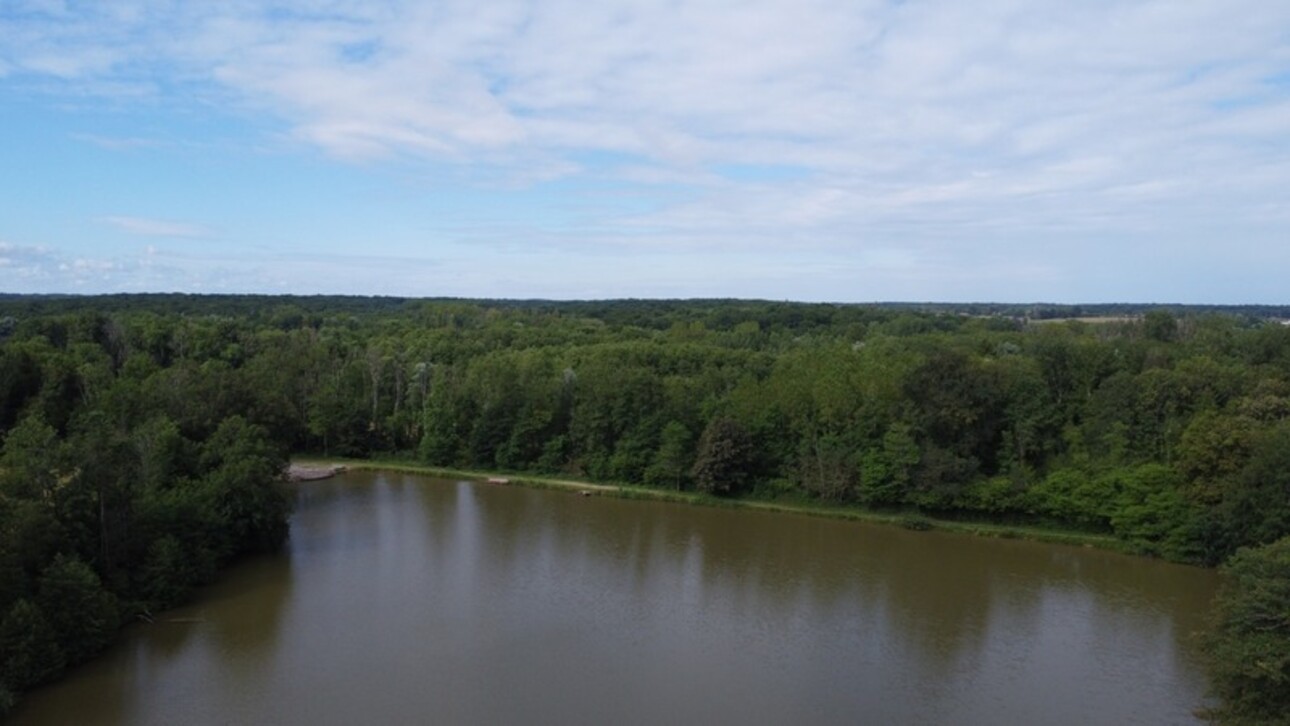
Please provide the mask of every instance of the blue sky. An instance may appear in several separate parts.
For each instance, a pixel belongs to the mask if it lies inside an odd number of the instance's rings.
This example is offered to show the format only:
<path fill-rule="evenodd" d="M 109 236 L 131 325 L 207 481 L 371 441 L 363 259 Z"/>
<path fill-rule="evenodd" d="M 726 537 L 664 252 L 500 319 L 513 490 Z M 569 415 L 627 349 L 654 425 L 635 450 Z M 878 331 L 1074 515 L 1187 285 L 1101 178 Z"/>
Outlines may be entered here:
<path fill-rule="evenodd" d="M 785 0 L 602 2 L 231 0 L 0 1 L 0 292 L 188 291 L 551 298 L 718 297 L 818 300 L 1290 303 L 1290 2 L 1251 1 Z"/>

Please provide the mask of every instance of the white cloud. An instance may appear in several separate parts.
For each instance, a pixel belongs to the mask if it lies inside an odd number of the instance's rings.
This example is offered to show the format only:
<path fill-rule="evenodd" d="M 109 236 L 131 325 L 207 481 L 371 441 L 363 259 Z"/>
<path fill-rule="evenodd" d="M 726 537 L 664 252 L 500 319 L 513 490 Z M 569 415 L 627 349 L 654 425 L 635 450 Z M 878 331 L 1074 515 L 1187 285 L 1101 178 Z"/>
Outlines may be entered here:
<path fill-rule="evenodd" d="M 590 188 L 607 181 L 645 190 L 650 203 L 629 207 L 585 199 L 591 209 L 572 230 L 504 229 L 490 241 L 622 250 L 652 248 L 767 251 L 786 244 L 853 254 L 862 261 L 904 244 L 921 260 L 955 259 L 982 276 L 994 269 L 957 249 L 999 240 L 1106 239 L 1148 245 L 1196 234 L 1197 221 L 1233 220 L 1235 244 L 1253 248 L 1286 234 L 1285 191 L 1290 185 L 1290 3 L 1254 0 L 1040 2 L 925 0 L 695 0 L 691 2 L 520 0 L 366 3 L 358 0 L 192 3 L 123 0 L 115 3 L 27 3 L 0 18 L 0 75 L 65 79 L 70 93 L 123 88 L 160 95 L 182 88 L 168 103 L 218 104 L 236 114 L 274 119 L 296 140 L 343 160 L 453 167 L 467 183 L 505 187 L 569 178 Z M 113 216 L 102 220 L 132 234 L 189 237 L 210 233 L 187 223 Z M 762 165 L 796 170 L 786 179 L 742 178 L 722 171 L 724 165 Z M 91 144 L 128 146 L 132 139 L 86 134 Z"/>
<path fill-rule="evenodd" d="M 212 236 L 211 230 L 203 226 L 192 223 L 150 218 L 127 216 L 107 216 L 99 219 L 98 221 L 130 234 L 134 235 L 156 237 L 189 238 L 200 238 Z"/>
<path fill-rule="evenodd" d="M 47 249 L 36 246 L 22 246 L 11 243 L 0 241 L 0 268 L 6 271 L 7 275 L 15 275 L 20 278 L 38 276 L 47 269 L 54 257 Z"/>
<path fill-rule="evenodd" d="M 250 292 L 258 290 L 288 291 L 266 286 L 268 278 L 256 261 L 217 254 L 181 255 L 166 253 L 150 245 L 136 252 L 109 256 L 90 256 L 44 246 L 18 245 L 0 241 L 0 293 L 38 293 L 54 291 L 72 291 L 90 294 L 101 293 L 160 291 Z"/>
<path fill-rule="evenodd" d="M 74 140 L 90 144 L 103 149 L 113 151 L 126 151 L 140 149 L 170 147 L 168 142 L 156 139 L 128 136 L 112 136 L 84 133 L 74 133 L 69 136 Z"/>
<path fill-rule="evenodd" d="M 55 250 L 42 246 L 19 245 L 0 241 L 0 271 L 4 272 L 0 280 L 0 291 L 11 293 L 44 292 L 52 289 L 74 289 L 106 280 L 123 269 L 119 261 L 81 257 L 69 258 Z"/>
<path fill-rule="evenodd" d="M 404 2 L 373 9 L 366 3 L 225 3 L 193 7 L 116 3 L 117 12 L 82 10 L 81 22 L 26 26 L 16 55 L 23 69 L 65 76 L 121 75 L 150 61 L 183 64 L 183 75 L 205 77 L 289 121 L 300 137 L 343 156 L 410 153 L 468 160 L 481 151 L 509 148 L 520 158 L 531 148 L 614 150 L 682 164 L 745 160 L 828 166 L 819 149 L 840 169 L 914 169 L 910 151 L 961 153 L 994 144 L 1004 155 L 1054 151 L 1074 142 L 1104 143 L 1170 128 L 1185 130 L 1212 117 L 1243 118 L 1242 110 L 1214 114 L 1207 105 L 1254 92 L 1269 74 L 1286 71 L 1284 28 L 1290 25 L 1290 10 L 1276 3 L 1047 3 L 863 2 L 826 0 L 688 3 L 682 6 L 645 2 L 582 3 L 553 0 L 540 3 Z"/>

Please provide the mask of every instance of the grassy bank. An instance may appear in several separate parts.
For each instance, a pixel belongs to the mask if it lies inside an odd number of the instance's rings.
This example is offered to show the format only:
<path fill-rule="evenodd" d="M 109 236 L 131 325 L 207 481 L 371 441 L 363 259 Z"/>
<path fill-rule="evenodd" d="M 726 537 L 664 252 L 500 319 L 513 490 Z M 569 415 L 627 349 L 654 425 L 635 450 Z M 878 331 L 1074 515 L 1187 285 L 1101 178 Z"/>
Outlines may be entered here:
<path fill-rule="evenodd" d="M 872 511 L 854 505 L 784 502 L 746 497 L 735 499 L 716 497 L 704 494 L 621 484 L 609 484 L 533 475 L 475 471 L 432 466 L 397 459 L 359 459 L 300 457 L 294 460 L 298 464 L 313 466 L 341 465 L 353 470 L 402 472 L 441 478 L 481 481 L 503 479 L 506 484 L 532 488 L 566 490 L 625 499 L 665 501 L 704 506 L 751 509 L 901 526 L 911 529 L 948 531 L 983 536 L 1091 547 L 1129 553 L 1134 553 L 1131 545 L 1112 536 L 1053 527 L 1019 525 L 938 518 L 919 513 L 897 513 Z"/>

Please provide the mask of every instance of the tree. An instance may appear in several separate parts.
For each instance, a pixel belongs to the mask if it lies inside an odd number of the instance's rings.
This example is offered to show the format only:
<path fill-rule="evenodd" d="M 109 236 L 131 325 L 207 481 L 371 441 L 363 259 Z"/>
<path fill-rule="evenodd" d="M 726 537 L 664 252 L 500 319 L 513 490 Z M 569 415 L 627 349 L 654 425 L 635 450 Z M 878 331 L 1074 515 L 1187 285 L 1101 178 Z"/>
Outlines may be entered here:
<path fill-rule="evenodd" d="M 64 656 L 57 643 L 56 635 L 38 606 L 25 599 L 20 599 L 12 605 L 0 624 L 0 682 L 16 693 L 60 673 L 65 664 Z"/>
<path fill-rule="evenodd" d="M 175 536 L 165 535 L 151 542 L 142 566 L 137 574 L 138 590 L 151 608 L 162 608 L 174 605 L 182 601 L 201 578 L 200 568 L 193 558 L 185 555 L 183 547 Z"/>
<path fill-rule="evenodd" d="M 679 490 L 690 466 L 691 446 L 691 431 L 683 424 L 673 419 L 661 430 L 659 447 L 646 473 L 646 480 L 652 484 L 665 484 Z"/>
<path fill-rule="evenodd" d="M 1246 466 L 1235 476 L 1231 478 L 1229 487 L 1223 491 L 1223 499 L 1212 509 L 1221 525 L 1222 542 L 1218 543 L 1218 551 L 1222 554 L 1230 553 L 1240 546 L 1266 544 L 1290 534 L 1290 422 L 1282 422 L 1263 434 L 1253 448 Z"/>
<path fill-rule="evenodd" d="M 1215 721 L 1226 724 L 1290 724 L 1290 536 L 1256 549 L 1242 549 L 1224 566 L 1229 579 L 1217 602 L 1215 628 L 1207 644 L 1214 692 L 1222 702 L 1206 714 Z"/>
<path fill-rule="evenodd" d="M 921 453 L 910 427 L 904 423 L 893 423 L 882 437 L 881 446 L 868 450 L 862 457 L 861 481 L 858 494 L 861 501 L 871 505 L 887 505 L 900 503 L 907 494 L 912 474 L 919 462 Z"/>
<path fill-rule="evenodd" d="M 987 474 L 993 474 L 1003 430 L 1005 400 L 997 378 L 967 355 L 948 347 L 935 352 L 909 374 L 904 383 L 904 398 L 910 405 L 912 422 L 925 439 L 925 449 L 936 462 L 950 464 L 955 476 L 980 470 Z M 923 469 L 930 471 L 929 462 L 925 460 Z"/>
<path fill-rule="evenodd" d="M 829 433 L 821 435 L 813 435 L 802 441 L 797 470 L 798 480 L 803 488 L 822 499 L 834 501 L 846 500 L 852 496 L 857 480 L 857 457 L 843 436 Z"/>
<path fill-rule="evenodd" d="M 1174 340 L 1177 334 L 1177 320 L 1169 311 L 1162 309 L 1154 309 L 1144 315 L 1142 323 L 1144 334 L 1150 339 L 1161 342 L 1169 342 Z"/>
<path fill-rule="evenodd" d="M 1123 472 L 1120 482 L 1120 490 L 1113 504 L 1113 513 L 1110 520 L 1116 535 L 1150 552 L 1175 559 L 1190 559 L 1194 543 L 1189 538 L 1196 528 L 1197 511 L 1185 499 L 1180 491 L 1178 476 L 1172 469 L 1161 464 L 1145 464 Z"/>
<path fill-rule="evenodd" d="M 705 429 L 700 439 L 696 460 L 691 472 L 697 487 L 702 492 L 720 495 L 735 495 L 743 492 L 750 485 L 755 459 L 755 451 L 751 437 L 743 427 L 731 418 L 720 416 L 713 419 Z"/>
<path fill-rule="evenodd" d="M 10 345 L 0 349 L 0 431 L 8 430 L 17 420 L 20 412 L 29 399 L 37 395 L 43 385 L 38 359 L 26 350 Z"/>
<path fill-rule="evenodd" d="M 281 547 L 287 535 L 289 503 L 285 495 L 276 485 L 281 479 L 286 463 L 285 457 L 275 447 L 262 428 L 248 423 L 242 418 L 234 416 L 224 420 L 209 441 L 204 445 L 200 462 L 208 471 L 201 483 L 223 529 L 227 554 L 272 551 Z"/>
<path fill-rule="evenodd" d="M 102 649 L 111 641 L 119 625 L 119 617 L 116 599 L 112 594 L 104 590 L 97 574 L 85 563 L 74 557 L 58 555 L 44 571 L 39 579 L 37 600 L 64 653 L 68 664 L 78 663 Z"/>
<path fill-rule="evenodd" d="M 0 456 L 0 491 L 11 496 L 33 500 L 48 498 L 56 487 L 60 473 L 60 444 L 56 431 L 37 415 L 29 415 L 7 432 L 4 441 L 3 452 Z"/>

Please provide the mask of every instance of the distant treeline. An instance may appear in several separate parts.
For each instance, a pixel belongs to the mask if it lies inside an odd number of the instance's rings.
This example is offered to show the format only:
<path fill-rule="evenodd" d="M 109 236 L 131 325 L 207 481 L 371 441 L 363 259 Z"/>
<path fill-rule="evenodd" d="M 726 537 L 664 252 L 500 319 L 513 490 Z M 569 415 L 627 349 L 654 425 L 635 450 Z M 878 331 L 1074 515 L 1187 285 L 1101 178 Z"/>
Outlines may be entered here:
<path fill-rule="evenodd" d="M 700 320 L 715 328 L 748 319 L 747 313 L 781 315 L 786 325 L 792 320 L 841 322 L 849 316 L 874 310 L 1044 320 L 1079 318 L 1139 317 L 1151 310 L 1163 310 L 1180 317 L 1214 314 L 1243 318 L 1290 320 L 1290 305 L 1217 305 L 1162 303 L 1101 303 L 1097 304 L 883 302 L 861 303 L 807 303 L 728 299 L 632 299 L 569 301 L 507 299 L 413 298 L 383 296 L 312 295 L 213 295 L 169 293 L 94 295 L 24 295 L 0 293 L 0 316 L 26 316 L 70 313 L 90 309 L 109 314 L 148 311 L 185 315 L 232 315 L 259 318 L 285 306 L 320 317 L 348 314 L 366 315 L 414 310 L 426 304 L 464 304 L 489 309 L 507 309 L 555 312 L 598 319 L 608 324 L 656 328 L 669 326 L 678 319 Z"/>
<path fill-rule="evenodd" d="M 351 456 L 406 456 L 440 466 L 556 474 L 737 496 L 806 499 L 1111 533 L 1142 552 L 1203 565 L 1220 563 L 1242 546 L 1268 543 L 1290 532 L 1290 329 L 1277 322 L 1290 308 L 1271 306 L 808 304 L 743 300 L 483 301 L 345 297 L 124 295 L 98 297 L 0 296 L 0 615 L 0 666 L 10 690 L 19 690 L 98 647 L 102 634 L 81 630 L 169 604 L 236 553 L 274 547 L 284 534 L 284 502 L 271 486 L 287 450 Z M 57 608 L 74 601 L 101 615 L 74 617 Z M 1102 322 L 1032 322 L 1091 315 Z M 79 601 L 63 594 L 70 581 L 85 594 Z"/>

